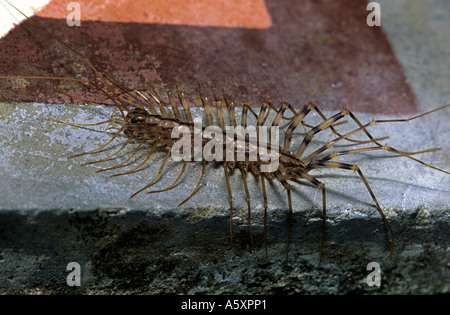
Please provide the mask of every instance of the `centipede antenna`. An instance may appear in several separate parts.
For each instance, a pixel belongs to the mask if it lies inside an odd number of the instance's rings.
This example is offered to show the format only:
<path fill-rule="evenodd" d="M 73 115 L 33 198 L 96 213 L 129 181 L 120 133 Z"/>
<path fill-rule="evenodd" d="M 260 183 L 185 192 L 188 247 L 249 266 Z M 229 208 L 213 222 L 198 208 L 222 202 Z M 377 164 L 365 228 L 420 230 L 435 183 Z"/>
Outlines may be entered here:
<path fill-rule="evenodd" d="M 117 121 L 113 119 L 110 119 L 96 123 L 87 124 L 85 123 L 75 123 L 71 122 L 63 121 L 48 117 L 48 118 L 45 119 L 47 120 L 64 124 L 68 125 L 77 126 L 96 126 L 101 125 L 107 123 L 117 123 Z"/>
<path fill-rule="evenodd" d="M 73 48 L 58 37 L 49 31 L 42 25 L 34 20 L 30 18 L 16 7 L 7 0 L 4 1 L 14 8 L 28 20 L 40 29 L 46 33 L 52 38 L 83 59 L 88 65 L 95 73 L 100 80 L 104 83 L 114 96 L 116 96 L 111 86 L 107 82 L 107 80 L 85 56 L 78 51 Z M 111 98 L 115 104 L 121 112 L 123 117 L 125 118 L 125 116 L 120 105 L 116 102 L 115 102 L 114 98 Z"/>

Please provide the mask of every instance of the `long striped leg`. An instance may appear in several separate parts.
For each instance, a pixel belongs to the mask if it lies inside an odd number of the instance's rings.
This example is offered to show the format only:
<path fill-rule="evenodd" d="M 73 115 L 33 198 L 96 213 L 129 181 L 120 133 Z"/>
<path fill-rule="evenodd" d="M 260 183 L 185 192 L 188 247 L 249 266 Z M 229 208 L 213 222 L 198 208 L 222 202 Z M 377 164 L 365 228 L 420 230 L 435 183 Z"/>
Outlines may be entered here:
<path fill-rule="evenodd" d="M 282 106 L 280 108 L 276 108 L 274 105 L 269 102 L 266 102 L 268 107 L 269 107 L 269 111 L 264 119 L 264 123 L 266 121 L 269 115 L 270 111 L 270 109 L 274 110 L 277 114 L 274 119 L 272 123 L 276 123 L 272 126 L 278 126 L 279 123 L 281 119 L 288 120 L 293 120 L 297 114 L 296 112 L 291 105 L 285 102 L 282 102 Z M 287 108 L 291 108 L 294 115 L 292 117 L 288 117 L 284 116 L 284 113 Z"/>
<path fill-rule="evenodd" d="M 229 220 L 229 226 L 230 244 L 233 245 L 233 233 L 232 229 L 233 209 L 233 203 L 231 187 L 228 170 L 228 165 L 226 160 L 222 165 L 223 165 L 224 173 L 226 181 L 229 200 L 230 207 Z M 226 126 L 225 125 L 223 114 L 223 107 L 221 102 L 217 98 L 213 88 L 213 93 L 217 110 L 218 119 L 218 123 L 221 130 L 225 131 Z M 225 101 L 228 107 L 230 106 L 227 102 L 225 97 Z M 230 117 L 231 119 L 231 114 Z"/>
<path fill-rule="evenodd" d="M 319 188 L 322 192 L 322 224 L 321 237 L 320 250 L 318 268 L 320 265 L 322 260 L 325 237 L 326 220 L 327 216 L 326 209 L 326 201 L 325 184 L 319 181 L 314 177 L 305 172 L 299 171 L 296 173 L 302 178 L 308 181 Z"/>
<path fill-rule="evenodd" d="M 291 234 L 292 226 L 294 220 L 293 216 L 293 212 L 291 196 L 291 185 L 284 179 L 282 175 L 279 171 L 275 171 L 274 173 L 275 177 L 283 186 L 286 190 L 287 192 L 288 204 L 289 208 L 288 229 L 287 237 L 286 252 L 286 263 L 288 260 L 288 256 L 291 238 Z"/>
<path fill-rule="evenodd" d="M 282 102 L 282 105 L 278 111 L 272 123 L 272 126 L 278 126 L 281 121 L 282 117 L 283 119 L 284 112 L 285 112 L 288 107 L 289 109 L 290 104 L 286 103 L 287 102 Z M 297 114 L 295 111 L 295 116 L 292 118 L 294 119 Z"/>
<path fill-rule="evenodd" d="M 371 147 L 355 149 L 343 151 L 339 151 L 333 152 L 325 156 L 320 158 L 319 160 L 315 160 L 309 163 L 307 167 L 311 169 L 323 162 L 328 160 L 335 159 L 340 156 L 370 151 L 381 150 L 385 150 L 385 148 L 384 147 L 380 147 L 376 146 L 378 147 Z M 407 154 L 411 155 L 420 154 L 436 150 L 438 149 L 432 148 L 434 149 L 430 149 L 414 152 L 410 152 Z M 308 163 L 310 159 L 304 159 L 307 161 L 304 163 Z"/>
<path fill-rule="evenodd" d="M 267 245 L 267 198 L 265 184 L 264 174 L 260 172 L 259 176 L 260 175 L 262 190 L 264 202 L 264 242 L 266 257 L 268 256 Z M 261 139 L 259 139 L 260 134 L 259 133 L 259 129 L 264 123 L 264 121 L 268 118 L 265 115 L 266 110 L 269 109 L 270 112 L 270 103 L 268 102 L 263 102 L 263 104 L 261 107 L 259 114 L 257 118 L 257 130 L 258 148 L 260 147 L 260 143 Z M 264 143 L 266 143 L 267 139 L 263 139 Z"/>
<path fill-rule="evenodd" d="M 248 223 L 250 238 L 251 246 L 253 250 L 254 247 L 253 236 L 252 232 L 251 223 L 251 211 L 250 196 L 247 183 L 247 161 L 239 161 L 238 167 L 241 173 L 245 191 L 246 195 L 246 199 L 248 208 Z M 253 110 L 251 108 L 248 104 L 243 104 L 243 107 L 241 119 L 241 125 L 243 128 L 247 128 L 247 113 L 249 109 L 256 117 L 257 117 Z"/>
<path fill-rule="evenodd" d="M 371 148 L 350 150 L 347 154 L 354 153 L 362 152 L 372 150 L 376 150 L 372 148 L 377 148 L 401 155 L 406 157 L 414 161 L 426 166 L 445 173 L 450 175 L 450 172 L 440 169 L 413 157 L 411 155 L 419 154 L 434 151 L 440 149 L 434 148 L 412 152 L 401 151 L 386 145 L 382 145 L 376 141 L 380 139 L 374 139 L 371 135 L 367 130 L 367 127 L 371 126 L 377 123 L 379 121 L 374 120 L 364 125 L 361 124 L 355 117 L 356 121 L 359 126 L 359 128 L 353 130 L 339 137 L 328 142 L 323 146 L 309 155 L 309 156 L 302 160 L 306 163 L 310 162 L 312 159 L 322 152 L 326 150 L 331 148 L 335 143 L 344 139 L 360 131 L 364 131 L 374 144 L 378 146 Z M 309 136 L 307 135 L 304 140 L 302 144 L 305 149 L 310 140 L 306 138 Z M 342 152 L 334 152 L 331 154 L 332 158 L 336 158 L 340 154 L 345 154 Z M 417 118 L 422 116 L 422 114 L 411 119 Z M 319 125 L 314 129 L 320 129 Z M 302 147 L 302 145 L 299 149 L 299 152 Z M 320 130 L 316 131 L 319 132 Z"/>
<path fill-rule="evenodd" d="M 201 97 L 202 104 L 205 110 L 205 114 L 208 126 L 212 126 L 214 125 L 214 121 L 213 120 L 211 108 L 209 104 L 208 98 L 206 96 L 205 98 Z"/>
<path fill-rule="evenodd" d="M 368 131 L 354 115 L 353 113 L 349 112 L 349 114 L 352 118 L 362 129 L 365 133 L 371 140 L 372 142 L 390 152 L 396 153 L 406 157 L 423 165 L 447 174 L 450 174 L 450 172 L 440 169 L 422 161 L 415 158 L 410 155 L 418 153 L 416 152 L 409 152 L 401 151 L 386 145 L 382 145 L 374 139 Z M 419 118 L 431 113 L 442 109 L 450 106 L 449 104 L 433 110 L 413 117 L 406 119 L 381 120 L 373 120 L 369 125 L 374 125 L 378 123 L 393 122 L 408 122 L 415 119 Z M 420 152 L 425 152 L 437 150 L 436 148 L 425 150 Z"/>
<path fill-rule="evenodd" d="M 303 140 L 296 154 L 299 158 L 300 158 L 308 145 L 316 134 L 324 130 L 340 119 L 341 119 L 349 114 L 349 111 L 348 111 L 344 109 L 342 111 L 328 119 L 324 121 L 310 130 L 306 135 Z M 285 145 L 286 147 L 286 143 L 285 141 Z"/>
<path fill-rule="evenodd" d="M 306 106 L 311 110 L 315 110 L 324 121 L 328 121 L 326 117 L 314 103 L 310 103 L 302 108 L 298 114 L 291 104 L 283 102 L 283 107 L 279 110 L 284 112 L 288 107 L 295 115 L 294 119 L 299 115 L 301 116 Z M 350 139 L 351 138 L 344 138 L 348 141 L 360 144 L 372 143 L 373 139 L 366 141 Z M 337 132 L 334 127 L 338 124 L 332 124 L 327 127 L 323 128 L 325 129 L 329 127 L 334 134 L 340 137 L 342 135 Z M 295 122 L 291 123 L 292 133 L 296 129 L 299 123 Z M 278 125 L 281 118 L 277 116 L 274 120 L 273 125 Z M 304 116 L 300 121 L 304 126 L 310 128 L 315 128 L 303 122 Z M 374 140 L 380 141 L 388 138 L 387 136 L 378 138 Z M 286 146 L 289 147 L 291 139 L 289 139 L 289 145 Z"/>
<path fill-rule="evenodd" d="M 358 173 L 359 176 L 362 180 L 366 188 L 371 196 L 374 203 L 375 203 L 376 207 L 388 229 L 391 237 L 391 244 L 390 249 L 388 255 L 384 259 L 384 260 L 388 259 L 391 255 L 393 251 L 394 245 L 394 235 L 391 227 L 385 215 L 382 210 L 380 205 L 373 192 L 365 177 L 359 167 L 355 164 L 349 164 L 333 161 L 319 161 L 315 164 L 318 166 L 322 166 L 332 168 L 337 168 L 341 169 L 350 170 Z"/>
<path fill-rule="evenodd" d="M 206 159 L 203 159 L 203 162 L 201 175 L 198 182 L 196 186 L 188 198 L 187 198 L 178 205 L 179 206 L 183 205 L 185 203 L 189 200 L 197 193 L 205 173 L 206 167 L 206 163 L 207 163 Z M 192 117 L 190 112 L 187 106 L 187 104 L 184 97 L 184 94 L 180 94 L 178 91 L 178 93 L 184 107 L 186 116 L 187 116 L 187 120 L 192 122 Z M 209 110 L 209 116 L 207 113 L 208 126 L 212 121 L 212 116 L 210 116 L 211 112 Z M 206 106 L 204 105 L 208 102 L 202 98 L 202 101 L 205 108 L 205 112 L 208 112 L 207 111 L 206 107 L 210 108 L 207 104 Z"/>
<path fill-rule="evenodd" d="M 128 98 L 128 96 L 133 98 L 135 100 L 142 102 L 149 107 L 150 112 L 153 116 L 158 114 L 153 104 L 146 95 L 145 95 L 141 92 L 147 92 L 143 90 L 133 89 L 129 89 L 112 80 L 107 77 L 106 78 L 116 86 L 124 92 L 121 93 L 116 95 L 118 95 L 128 99 L 133 105 L 138 106 L 138 107 L 143 109 L 143 107 L 139 105 L 141 104 L 136 104 L 136 102 L 132 101 Z M 137 96 L 128 93 L 132 93 L 134 92 Z"/>
<path fill-rule="evenodd" d="M 266 257 L 268 257 L 267 242 L 267 210 L 268 206 L 267 199 L 265 184 L 265 181 L 263 173 L 260 173 L 261 182 L 262 188 L 263 197 L 264 201 L 264 242 Z"/>
<path fill-rule="evenodd" d="M 206 159 L 203 159 L 203 162 L 201 175 L 199 180 L 196 186 L 188 198 L 187 198 L 182 202 L 177 206 L 180 206 L 182 205 L 194 196 L 197 192 L 200 186 L 202 180 L 205 173 L 206 167 Z M 212 125 L 213 121 L 210 108 L 207 99 L 202 97 L 201 94 L 200 88 L 199 86 L 199 91 L 202 102 L 204 107 L 208 125 Z M 189 115 L 188 121 L 192 119 L 191 115 L 183 96 L 182 102 L 186 115 Z M 181 99 L 182 97 L 179 93 Z"/>
<path fill-rule="evenodd" d="M 186 100 L 184 92 L 179 92 L 178 87 L 176 88 L 179 99 L 183 107 L 185 115 L 187 122 L 192 123 L 193 123 L 192 115 L 190 111 L 189 106 Z"/>
<path fill-rule="evenodd" d="M 246 179 L 247 173 L 247 169 L 243 166 L 239 166 L 240 171 L 241 171 L 243 183 L 244 183 L 244 187 L 246 195 L 246 198 L 248 210 L 248 223 L 250 239 L 252 250 L 254 247 L 253 236 L 252 232 L 251 223 L 251 211 L 250 200 L 250 196 L 247 183 L 247 177 Z"/>
<path fill-rule="evenodd" d="M 349 115 L 358 126 L 360 130 L 364 132 L 370 140 L 369 142 L 373 143 L 387 151 L 399 154 L 426 166 L 445 173 L 450 175 L 450 172 L 440 169 L 415 158 L 410 155 L 418 153 L 416 152 L 406 152 L 395 149 L 386 145 L 382 145 L 377 141 L 381 139 L 376 139 L 368 132 L 367 127 L 375 125 L 376 123 L 389 122 L 407 122 L 440 109 L 444 108 L 450 105 L 450 104 L 434 110 L 408 119 L 384 120 L 372 120 L 369 124 L 364 125 L 359 121 L 353 113 L 345 109 L 339 113 L 315 127 L 306 135 L 301 145 L 298 150 L 297 154 L 300 158 L 301 156 L 315 134 L 327 128 L 330 122 L 334 122 L 345 116 Z M 435 150 L 437 149 L 427 149 L 429 150 L 418 151 L 421 152 L 426 152 Z M 349 139 L 343 136 L 338 137 L 342 140 L 342 138 Z"/>
<path fill-rule="evenodd" d="M 314 108 L 310 103 L 302 108 L 298 114 L 292 121 L 289 125 L 285 133 L 285 136 L 283 145 L 283 149 L 287 151 L 289 151 L 293 132 L 304 119 L 311 111 Z"/>
<path fill-rule="evenodd" d="M 362 130 L 362 128 L 369 126 L 372 123 L 370 123 L 363 126 L 361 127 L 353 130 L 330 141 L 329 141 L 323 146 L 312 153 L 304 159 L 303 158 L 303 162 L 307 164 L 308 163 L 314 158 L 321 153 L 327 150 L 332 148 L 334 144 Z M 359 149 L 354 153 L 358 152 L 364 152 Z M 335 155 L 335 152 L 331 153 Z"/>
<path fill-rule="evenodd" d="M 144 187 L 130 196 L 130 199 L 137 195 L 139 193 L 146 189 L 154 184 L 161 174 L 165 165 L 167 162 L 170 156 L 171 152 L 169 149 L 168 151 L 163 162 L 160 167 L 159 171 L 158 172 L 152 181 Z"/>
<path fill-rule="evenodd" d="M 229 227 L 230 243 L 232 246 L 233 242 L 232 222 L 233 216 L 233 203 L 232 194 L 229 176 L 226 161 L 223 165 L 224 171 L 227 187 L 228 194 L 230 206 L 229 223 Z"/>
<path fill-rule="evenodd" d="M 236 127 L 237 126 L 236 122 L 235 111 L 235 105 L 233 101 L 229 102 L 226 97 L 226 94 L 224 89 L 222 89 L 223 97 L 229 113 L 230 126 Z"/>
<path fill-rule="evenodd" d="M 158 106 L 160 110 L 160 114 L 162 118 L 168 118 L 169 116 L 166 111 L 165 106 L 165 104 L 160 97 L 155 91 L 147 91 L 147 92 Z"/>
<path fill-rule="evenodd" d="M 144 103 L 149 107 L 151 115 L 156 115 L 158 114 L 153 104 L 148 97 L 141 92 L 142 91 L 134 90 L 135 93 L 146 102 Z"/>

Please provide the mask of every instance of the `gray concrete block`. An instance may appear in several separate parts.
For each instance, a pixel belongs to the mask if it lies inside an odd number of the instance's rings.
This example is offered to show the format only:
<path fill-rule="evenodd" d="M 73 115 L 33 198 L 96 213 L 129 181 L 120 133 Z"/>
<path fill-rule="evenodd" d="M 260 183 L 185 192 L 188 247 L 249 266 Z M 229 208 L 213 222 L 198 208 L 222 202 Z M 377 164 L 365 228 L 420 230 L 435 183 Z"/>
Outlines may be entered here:
<path fill-rule="evenodd" d="M 4 111 L 1 127 L 4 132 L 1 140 L 2 156 L 1 208 L 2 288 L 5 292 L 19 292 L 39 288 L 47 292 L 73 292 L 73 288 L 67 286 L 65 266 L 72 261 L 81 263 L 83 271 L 83 284 L 79 292 L 214 293 L 333 293 L 370 292 L 370 288 L 364 285 L 367 264 L 372 261 L 380 262 L 388 282 L 381 292 L 401 292 L 410 279 L 417 288 L 404 290 L 424 292 L 445 292 L 449 286 L 435 268 L 447 271 L 449 176 L 425 167 L 413 161 L 387 153 L 367 153 L 346 157 L 346 162 L 358 162 L 393 227 L 396 243 L 394 255 L 385 263 L 381 260 L 388 252 L 389 234 L 360 178 L 351 171 L 326 169 L 314 174 L 327 185 L 327 221 L 325 254 L 321 269 L 316 267 L 319 260 L 321 195 L 319 189 L 307 184 L 294 185 L 293 200 L 295 221 L 293 225 L 289 264 L 284 264 L 288 223 L 288 208 L 286 194 L 279 184 L 268 184 L 269 207 L 267 240 L 269 256 L 265 257 L 263 237 L 263 200 L 259 181 L 248 175 L 252 207 L 252 225 L 255 248 L 251 251 L 247 222 L 247 212 L 243 185 L 238 172 L 232 178 L 234 205 L 233 229 L 234 245 L 230 246 L 228 230 L 229 218 L 229 203 L 222 169 L 209 166 L 201 188 L 191 200 L 181 207 L 176 206 L 189 195 L 198 179 L 202 167 L 192 163 L 180 184 L 173 190 L 159 194 L 141 194 L 130 200 L 129 196 L 147 183 L 158 170 L 164 153 L 160 151 L 144 170 L 130 175 L 110 178 L 108 172 L 97 174 L 98 165 L 81 166 L 82 161 L 92 160 L 92 156 L 67 160 L 67 156 L 99 147 L 106 142 L 114 131 L 93 127 L 74 127 L 45 120 L 50 117 L 67 121 L 88 123 L 107 119 L 112 109 L 107 107 L 33 104 L 2 104 Z M 448 169 L 449 130 L 443 117 L 449 113 L 425 117 L 421 121 L 375 126 L 373 136 L 390 135 L 389 145 L 402 150 L 414 150 L 442 146 L 443 150 L 426 154 L 422 158 L 438 167 Z M 408 273 L 391 280 L 392 274 L 413 268 L 413 275 L 418 271 L 409 264 L 422 264 L 428 260 L 436 283 L 431 287 L 414 282 L 417 277 Z M 166 188 L 178 175 L 181 165 L 173 162 L 169 164 L 154 189 Z M 344 285 L 342 277 L 350 271 L 359 283 Z M 320 283 L 312 284 L 299 279 L 319 277 L 323 277 Z M 315 146 L 320 145 L 332 136 L 327 130 Z M 281 280 L 268 281 L 281 271 L 276 270 L 282 270 Z M 122 136 L 112 145 L 117 149 L 124 140 Z M 370 115 L 359 114 L 361 121 L 370 121 Z M 341 131 L 354 127 L 349 123 L 340 127 Z M 293 147 L 303 138 L 299 133 Z M 196 109 L 196 116 L 201 117 L 203 111 Z M 97 154 L 105 157 L 112 151 Z M 118 162 L 102 164 L 108 167 Z"/>

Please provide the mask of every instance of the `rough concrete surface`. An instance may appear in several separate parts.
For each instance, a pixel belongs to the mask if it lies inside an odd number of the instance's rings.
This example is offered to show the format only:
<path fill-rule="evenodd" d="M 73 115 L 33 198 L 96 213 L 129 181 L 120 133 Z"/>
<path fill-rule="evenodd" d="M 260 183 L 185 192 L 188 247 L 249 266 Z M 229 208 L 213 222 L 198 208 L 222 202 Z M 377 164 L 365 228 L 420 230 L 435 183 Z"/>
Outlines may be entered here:
<path fill-rule="evenodd" d="M 238 172 L 232 177 L 234 203 L 233 246 L 229 242 L 229 203 L 222 169 L 209 166 L 201 188 L 195 196 L 181 207 L 176 206 L 189 195 L 200 175 L 201 165 L 190 165 L 182 181 L 171 191 L 159 194 L 141 194 L 130 200 L 129 196 L 150 181 L 162 161 L 163 153 L 159 152 L 144 170 L 125 176 L 110 178 L 111 172 L 94 173 L 101 167 L 111 166 L 127 156 L 126 152 L 115 161 L 98 165 L 81 166 L 82 162 L 93 160 L 95 156 L 66 159 L 70 155 L 93 149 L 105 143 L 115 130 L 102 131 L 101 127 L 75 127 L 48 121 L 47 117 L 75 122 L 96 122 L 109 117 L 112 108 L 99 106 L 49 105 L 38 103 L 1 103 L 0 116 L 0 292 L 38 294 L 64 293 L 99 294 L 174 294 L 422 294 L 450 293 L 449 175 L 386 152 L 370 152 L 344 157 L 342 161 L 357 162 L 366 177 L 392 226 L 395 239 L 394 253 L 387 261 L 381 260 L 389 251 L 389 234 L 361 180 L 351 171 L 325 169 L 314 173 L 327 187 L 327 226 L 323 262 L 318 268 L 321 223 L 321 195 L 319 190 L 307 184 L 293 184 L 294 219 L 288 264 L 285 259 L 288 218 L 286 193 L 278 184 L 267 184 L 269 206 L 267 240 L 269 257 L 265 256 L 263 237 L 263 207 L 260 182 L 248 175 L 252 207 L 253 251 L 250 246 L 244 188 Z M 395 6 L 386 1 L 379 1 L 383 9 L 382 22 L 424 111 L 449 103 L 450 72 L 448 57 L 449 41 L 442 40 L 450 26 L 449 16 L 439 14 L 439 6 L 448 8 L 446 1 L 396 1 Z M 442 150 L 416 156 L 441 169 L 450 170 L 450 112 L 449 108 L 409 123 L 381 124 L 370 129 L 375 137 L 390 135 L 388 145 L 408 152 L 439 146 Z M 79 262 L 82 272 L 81 287 L 69 287 L 66 283 L 68 262 Z M 166 188 L 178 175 L 181 165 L 171 162 L 153 189 Z M 381 287 L 369 287 L 366 282 L 368 262 L 378 262 L 381 267 Z M 327 130 L 316 139 L 315 146 L 332 138 Z M 355 113 L 364 124 L 373 118 L 372 114 Z M 347 124 L 338 127 L 342 132 L 355 126 L 349 119 Z M 299 130 L 295 140 L 297 146 L 301 140 L 303 130 Z M 310 115 L 311 123 L 319 122 L 317 115 Z M 124 137 L 111 144 L 118 149 Z M 202 110 L 195 109 L 196 116 L 202 117 Z M 342 142 L 338 150 L 349 149 Z M 101 152 L 97 158 L 105 157 L 108 152 Z M 378 114 L 375 119 L 390 119 Z"/>

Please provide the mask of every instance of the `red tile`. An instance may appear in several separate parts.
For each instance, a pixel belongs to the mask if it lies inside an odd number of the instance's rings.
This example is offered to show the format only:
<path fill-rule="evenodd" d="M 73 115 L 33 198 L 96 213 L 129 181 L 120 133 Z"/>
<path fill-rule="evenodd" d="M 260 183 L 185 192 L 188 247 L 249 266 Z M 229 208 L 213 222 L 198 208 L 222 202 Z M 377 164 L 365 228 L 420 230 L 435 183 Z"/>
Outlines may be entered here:
<path fill-rule="evenodd" d="M 152 10 L 141 1 L 122 1 L 119 8 L 114 7 L 118 1 L 97 1 L 89 1 L 89 8 L 82 9 L 81 27 L 68 27 L 65 18 L 37 17 L 51 32 L 63 38 L 88 58 L 102 72 L 125 86 L 140 88 L 173 89 L 177 85 L 188 94 L 196 95 L 197 80 L 206 85 L 211 81 L 218 88 L 225 88 L 231 99 L 260 105 L 261 100 L 267 99 L 277 106 L 284 100 L 298 107 L 311 100 L 324 109 L 338 110 L 345 106 L 352 110 L 376 113 L 401 114 L 416 112 L 419 108 L 417 99 L 395 54 L 382 28 L 368 26 L 365 19 L 369 13 L 366 9 L 367 1 L 272 0 L 260 1 L 254 15 L 249 13 L 251 5 L 242 7 L 242 11 L 221 9 L 226 5 L 234 6 L 237 2 L 226 0 L 216 0 L 214 6 L 205 9 L 201 1 L 181 1 L 184 5 L 197 3 L 197 15 L 192 7 L 177 7 L 170 1 L 155 1 L 157 8 Z M 35 75 L 92 77 L 92 72 L 83 60 L 31 25 L 28 21 L 11 32 L 0 44 L 0 73 L 12 75 Z M 83 95 L 76 84 L 52 82 L 31 82 L 27 88 L 0 81 L 0 96 L 2 100 L 34 100 L 50 102 L 71 101 L 66 97 L 61 97 L 52 89 L 69 89 L 74 95 Z M 52 3 L 40 14 L 54 16 L 67 14 L 66 3 L 59 0 Z M 267 11 L 271 16 L 260 21 L 265 25 L 270 21 L 270 28 L 257 28 L 254 23 Z M 245 13 L 249 24 L 233 28 L 233 23 L 239 26 Z M 223 11 L 223 16 L 218 19 L 217 11 Z"/>

